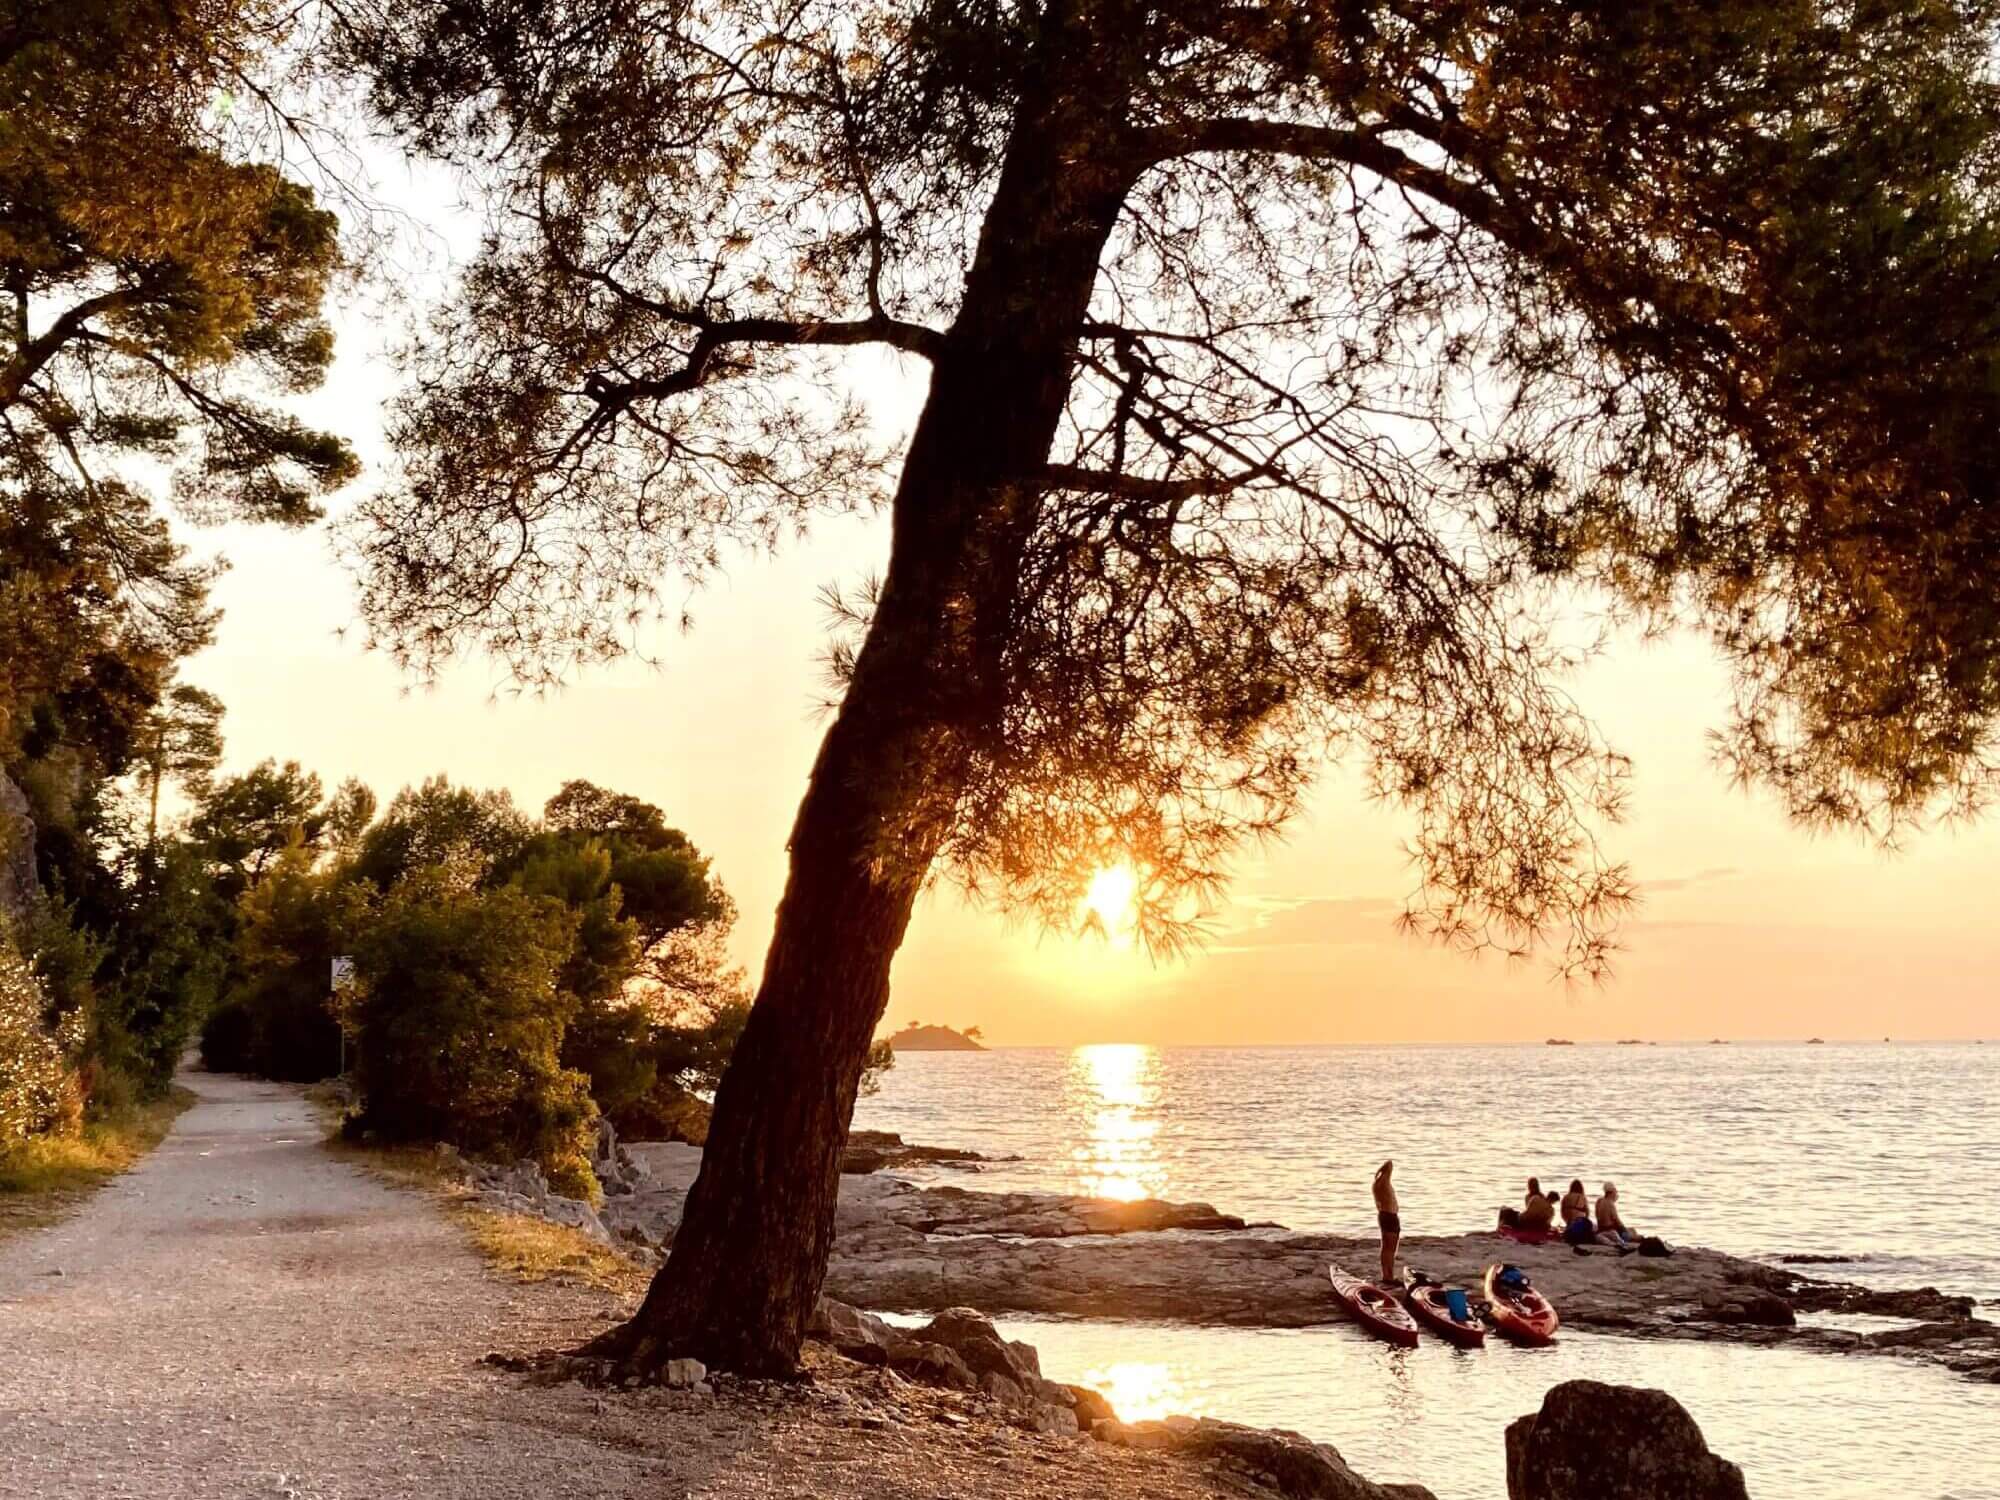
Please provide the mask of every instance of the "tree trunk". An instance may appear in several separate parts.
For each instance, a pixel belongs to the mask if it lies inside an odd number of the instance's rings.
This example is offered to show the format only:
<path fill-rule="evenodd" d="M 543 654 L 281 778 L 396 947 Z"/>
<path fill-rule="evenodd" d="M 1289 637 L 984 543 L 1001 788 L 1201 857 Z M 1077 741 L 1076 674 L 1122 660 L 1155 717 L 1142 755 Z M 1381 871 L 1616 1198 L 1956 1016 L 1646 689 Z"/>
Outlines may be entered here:
<path fill-rule="evenodd" d="M 980 737 L 998 727 L 998 672 L 1023 549 L 1035 524 L 1040 491 L 1033 478 L 1048 462 L 1100 258 L 1130 182 L 1111 144 L 1123 112 L 1104 90 L 1051 88 L 1023 103 L 958 316 L 939 356 L 894 502 L 892 551 L 880 599 L 842 705 L 822 745 L 790 839 L 791 866 L 757 999 L 716 1097 L 706 1149 L 669 1257 L 636 1317 L 586 1349 L 641 1374 L 678 1355 L 751 1375 L 791 1374 L 829 1255 L 841 1159 L 865 1058 L 888 1001 L 890 968 L 924 878 L 950 828 Z"/>

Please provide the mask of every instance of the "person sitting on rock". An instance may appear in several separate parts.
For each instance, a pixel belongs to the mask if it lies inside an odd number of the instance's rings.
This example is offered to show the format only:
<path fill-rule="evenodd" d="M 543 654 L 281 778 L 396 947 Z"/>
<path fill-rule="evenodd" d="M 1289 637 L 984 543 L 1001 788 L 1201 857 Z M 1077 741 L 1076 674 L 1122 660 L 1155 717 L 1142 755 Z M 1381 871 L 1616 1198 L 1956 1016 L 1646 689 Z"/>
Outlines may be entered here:
<path fill-rule="evenodd" d="M 1523 1210 L 1503 1205 L 1498 1211 L 1498 1227 L 1504 1229 L 1517 1229 L 1522 1227 Z M 1527 1188 L 1524 1198 L 1524 1209 L 1531 1209 L 1536 1205 L 1542 1196 L 1538 1178 L 1532 1176 L 1527 1179 Z"/>
<path fill-rule="evenodd" d="M 1596 1227 L 1598 1238 L 1608 1243 L 1623 1244 L 1633 1243 L 1636 1238 L 1623 1222 L 1618 1209 L 1616 1184 L 1606 1181 L 1596 1204 Z"/>
<path fill-rule="evenodd" d="M 1574 1179 L 1560 1201 L 1560 1210 L 1565 1230 L 1578 1221 L 1588 1221 L 1591 1217 L 1591 1204 L 1580 1179 Z"/>
<path fill-rule="evenodd" d="M 1557 1209 L 1557 1200 L 1553 1194 L 1544 1194 L 1532 1189 L 1519 1216 L 1517 1227 L 1524 1232 L 1535 1233 L 1545 1233 L 1551 1231 L 1554 1225 Z"/>

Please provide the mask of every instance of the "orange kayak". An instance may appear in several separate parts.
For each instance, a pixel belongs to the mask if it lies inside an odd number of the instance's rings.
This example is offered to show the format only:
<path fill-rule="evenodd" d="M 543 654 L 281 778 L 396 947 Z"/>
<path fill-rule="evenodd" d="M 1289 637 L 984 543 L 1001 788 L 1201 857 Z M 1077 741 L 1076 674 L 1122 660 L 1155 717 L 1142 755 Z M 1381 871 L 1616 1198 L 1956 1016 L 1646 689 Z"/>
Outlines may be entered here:
<path fill-rule="evenodd" d="M 1553 1342 L 1560 1320 L 1553 1306 L 1545 1296 L 1524 1282 L 1518 1286 L 1501 1285 L 1501 1273 L 1509 1268 L 1496 1264 L 1486 1267 L 1484 1287 L 1492 1323 L 1502 1335 L 1518 1343 L 1530 1345 L 1546 1345 Z"/>
<path fill-rule="evenodd" d="M 1410 1314 L 1389 1290 L 1349 1274 L 1337 1266 L 1329 1266 L 1329 1276 L 1336 1296 L 1357 1324 L 1374 1337 L 1402 1347 L 1415 1347 L 1419 1340 L 1418 1329 Z"/>

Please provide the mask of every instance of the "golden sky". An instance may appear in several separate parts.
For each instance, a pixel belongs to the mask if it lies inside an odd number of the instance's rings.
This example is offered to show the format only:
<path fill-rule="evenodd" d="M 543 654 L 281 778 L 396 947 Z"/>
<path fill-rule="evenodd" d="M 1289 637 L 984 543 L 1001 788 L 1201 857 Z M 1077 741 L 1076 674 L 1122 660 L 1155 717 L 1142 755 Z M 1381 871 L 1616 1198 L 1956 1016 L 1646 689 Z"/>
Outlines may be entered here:
<path fill-rule="evenodd" d="M 1281 845 L 1247 854 L 1210 944 L 1189 961 L 1157 964 L 1094 940 L 1043 938 L 968 908 L 948 889 L 925 898 L 896 967 L 889 1019 L 980 1025 L 993 1043 L 1248 1043 L 1575 1038 L 1947 1038 L 2000 1035 L 2000 821 L 1926 834 L 1892 857 L 1850 837 L 1809 837 L 1789 826 L 1768 796 L 1731 789 L 1709 762 L 1704 730 L 1721 722 L 1727 682 L 1701 640 L 1620 641 L 1575 684 L 1578 695 L 1637 766 L 1630 818 L 1607 841 L 1648 887 L 1611 983 L 1567 988 L 1539 968 L 1445 954 L 1395 934 L 1391 920 L 1410 884 L 1402 814 L 1364 801 L 1351 774 L 1334 769 Z M 552 697 L 514 697 L 492 665 L 472 659 L 425 688 L 361 647 L 349 582 L 320 534 L 239 529 L 190 535 L 233 563 L 216 596 L 225 613 L 218 642 L 187 673 L 227 702 L 228 767 L 294 757 L 331 783 L 358 774 L 382 795 L 438 771 L 465 785 L 506 787 L 531 810 L 575 776 L 655 801 L 711 855 L 742 910 L 734 950 L 755 975 L 784 875 L 784 840 L 822 727 L 819 586 L 879 572 L 887 553 L 885 520 L 829 522 L 776 558 L 740 557 L 692 598 L 693 632 L 661 628 L 649 643 L 660 667 L 629 661 L 598 669 Z M 356 489 L 377 482 L 381 399 L 394 383 L 378 348 L 401 335 L 375 308 L 353 307 L 340 323 L 342 357 L 312 413 L 354 439 L 371 465 Z M 919 393 L 913 375 L 878 360 L 863 368 L 885 422 L 902 421 Z"/>

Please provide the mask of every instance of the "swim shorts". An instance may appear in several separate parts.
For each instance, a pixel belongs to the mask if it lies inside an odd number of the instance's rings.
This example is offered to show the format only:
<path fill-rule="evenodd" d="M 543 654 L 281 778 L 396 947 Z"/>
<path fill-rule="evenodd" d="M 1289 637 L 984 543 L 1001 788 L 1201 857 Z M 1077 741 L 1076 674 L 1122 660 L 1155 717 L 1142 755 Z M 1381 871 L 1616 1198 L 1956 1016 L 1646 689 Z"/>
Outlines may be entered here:
<path fill-rule="evenodd" d="M 1392 1212 L 1379 1212 L 1378 1217 L 1378 1222 L 1381 1232 L 1385 1234 L 1400 1234 L 1401 1228 L 1399 1214 Z"/>

